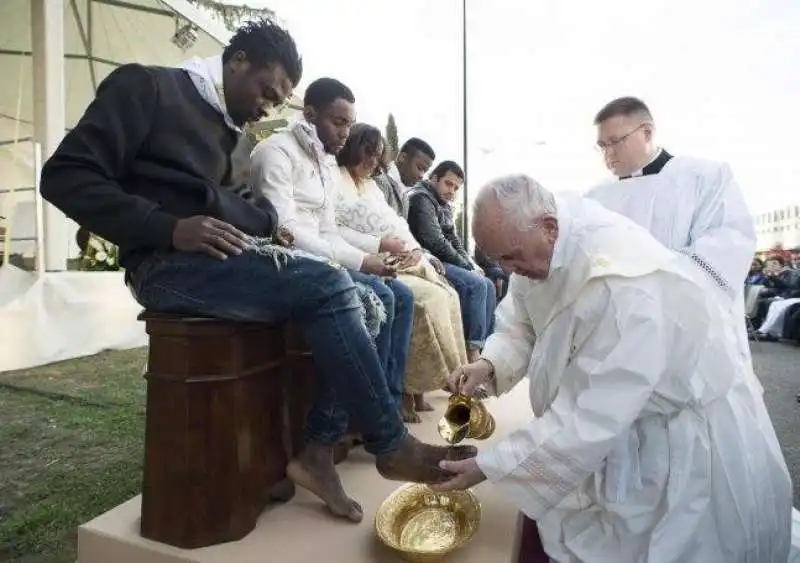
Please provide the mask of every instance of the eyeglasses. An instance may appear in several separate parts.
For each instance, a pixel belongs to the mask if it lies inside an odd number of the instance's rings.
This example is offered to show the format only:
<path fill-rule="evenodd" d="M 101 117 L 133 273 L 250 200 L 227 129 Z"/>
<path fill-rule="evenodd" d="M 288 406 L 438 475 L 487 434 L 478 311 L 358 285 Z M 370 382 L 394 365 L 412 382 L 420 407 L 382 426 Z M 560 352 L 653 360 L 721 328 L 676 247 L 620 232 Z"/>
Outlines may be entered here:
<path fill-rule="evenodd" d="M 600 152 L 607 152 L 609 149 L 614 148 L 625 142 L 628 138 L 636 132 L 641 129 L 649 123 L 643 123 L 638 126 L 621 137 L 607 142 L 602 141 L 598 141 L 595 146 L 595 149 Z"/>

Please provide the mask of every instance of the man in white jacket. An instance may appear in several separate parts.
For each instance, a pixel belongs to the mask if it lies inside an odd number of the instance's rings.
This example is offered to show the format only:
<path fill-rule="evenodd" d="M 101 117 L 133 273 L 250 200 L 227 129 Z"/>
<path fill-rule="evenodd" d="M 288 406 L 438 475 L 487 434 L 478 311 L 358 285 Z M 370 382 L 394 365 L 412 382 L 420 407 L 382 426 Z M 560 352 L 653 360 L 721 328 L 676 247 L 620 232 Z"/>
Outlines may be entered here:
<path fill-rule="evenodd" d="M 729 300 L 700 268 L 660 244 L 641 227 L 587 199 L 559 200 L 527 176 L 498 179 L 479 192 L 474 217 L 474 235 L 479 246 L 512 273 L 510 292 L 498 309 L 496 332 L 488 340 L 480 360 L 461 369 L 451 379 L 451 385 L 466 394 L 483 384 L 501 395 L 528 375 L 534 419 L 470 461 L 442 462 L 440 467 L 459 475 L 440 488 L 468 488 L 488 479 L 520 507 L 528 523 L 523 530 L 538 536 L 549 560 L 561 563 L 741 563 L 786 562 L 790 549 L 791 481 L 750 363 L 740 355 Z M 521 561 L 531 561 L 531 543 L 523 538 Z"/>
<path fill-rule="evenodd" d="M 297 249 L 346 268 L 354 282 L 370 287 L 380 301 L 385 315 L 375 340 L 386 378 L 386 382 L 399 413 L 402 409 L 406 360 L 410 344 L 414 312 L 413 295 L 410 288 L 395 278 L 394 268 L 386 262 L 386 255 L 366 252 L 350 244 L 341 236 L 335 220 L 335 198 L 339 172 L 334 156 L 343 148 L 355 119 L 355 97 L 347 86 L 332 78 L 321 78 L 311 83 L 305 91 L 303 118 L 292 124 L 288 130 L 274 135 L 258 144 L 252 152 L 250 162 L 250 186 L 263 193 L 276 209 L 279 227 L 290 234 Z M 333 388 L 318 400 L 323 406 L 313 410 L 308 419 L 306 433 L 319 448 L 319 458 L 328 458 L 331 445 L 337 443 L 348 430 L 348 419 Z M 326 492 L 321 495 L 326 502 L 339 506 L 337 510 L 348 518 L 358 521 L 364 516 L 359 507 L 350 510 L 339 483 L 332 495 Z M 405 243 L 396 237 L 386 237 L 380 240 L 379 252 L 400 254 L 405 250 Z"/>

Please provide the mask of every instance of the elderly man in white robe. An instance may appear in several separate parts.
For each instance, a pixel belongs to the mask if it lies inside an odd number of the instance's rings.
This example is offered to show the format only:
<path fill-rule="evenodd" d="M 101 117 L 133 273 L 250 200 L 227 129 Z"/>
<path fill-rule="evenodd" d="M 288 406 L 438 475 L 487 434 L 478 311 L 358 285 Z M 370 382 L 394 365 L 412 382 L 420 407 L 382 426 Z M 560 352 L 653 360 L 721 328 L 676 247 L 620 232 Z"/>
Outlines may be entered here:
<path fill-rule="evenodd" d="M 457 475 L 439 489 L 465 489 L 486 480 L 501 489 L 535 527 L 547 558 L 535 559 L 531 544 L 523 541 L 519 561 L 548 561 L 562 563 L 756 563 L 787 561 L 790 545 L 791 481 L 763 400 L 740 354 L 729 307 L 707 274 L 664 247 L 639 226 L 587 199 L 559 200 L 527 176 L 502 178 L 481 189 L 476 202 L 473 227 L 476 243 L 511 273 L 509 296 L 498 307 L 496 332 L 487 342 L 480 360 L 454 373 L 449 384 L 464 394 L 484 386 L 500 395 L 528 375 L 534 419 L 471 460 L 441 463 L 442 468 Z"/>
<path fill-rule="evenodd" d="M 636 97 L 622 97 L 609 102 L 597 114 L 594 121 L 597 128 L 597 148 L 602 152 L 607 167 L 618 178 L 591 189 L 587 195 L 607 208 L 629 218 L 646 229 L 667 248 L 680 252 L 709 274 L 729 297 L 737 318 L 737 334 L 742 355 L 750 362 L 750 354 L 745 323 L 744 282 L 756 250 L 756 233 L 753 219 L 727 164 L 683 156 L 673 156 L 655 144 L 655 122 L 647 105 Z"/>

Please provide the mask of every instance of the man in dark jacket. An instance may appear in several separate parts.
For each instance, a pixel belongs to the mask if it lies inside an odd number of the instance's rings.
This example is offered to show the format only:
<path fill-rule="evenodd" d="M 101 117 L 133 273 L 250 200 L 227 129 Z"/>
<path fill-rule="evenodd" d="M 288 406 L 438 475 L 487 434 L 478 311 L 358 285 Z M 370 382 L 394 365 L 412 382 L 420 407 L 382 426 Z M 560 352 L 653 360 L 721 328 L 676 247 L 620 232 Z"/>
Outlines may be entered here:
<path fill-rule="evenodd" d="M 262 194 L 233 186 L 232 155 L 247 122 L 258 120 L 272 107 L 282 104 L 300 80 L 302 65 L 293 38 L 284 30 L 267 19 L 246 24 L 233 37 L 221 56 L 187 61 L 182 68 L 149 67 L 133 64 L 120 66 L 103 81 L 81 120 L 68 134 L 42 170 L 41 195 L 88 230 L 118 245 L 127 280 L 141 304 L 149 310 L 267 323 L 282 323 L 291 317 L 303 325 L 317 367 L 320 385 L 331 388 L 364 436 L 366 449 L 376 455 L 376 466 L 384 477 L 405 481 L 437 482 L 445 477 L 437 464 L 446 456 L 474 455 L 474 450 L 450 450 L 422 444 L 408 435 L 388 390 L 379 358 L 364 326 L 354 284 L 345 271 L 322 262 L 293 256 L 277 232 L 276 210 Z M 308 417 L 307 447 L 286 469 L 292 479 L 325 501 L 335 515 L 359 521 L 362 508 L 345 494 L 332 462 L 333 443 L 323 443 L 310 431 L 334 419 L 333 413 L 316 405 Z"/>
<path fill-rule="evenodd" d="M 497 263 L 490 260 L 486 253 L 476 246 L 474 250 L 474 261 L 483 271 L 488 278 L 494 283 L 498 302 L 506 295 L 509 277 L 505 272 Z"/>
<path fill-rule="evenodd" d="M 470 258 L 455 230 L 451 204 L 464 181 L 464 172 L 458 164 L 452 161 L 442 161 L 431 173 L 429 179 L 419 183 L 406 193 L 407 219 L 412 233 L 422 247 L 443 263 L 446 277 L 458 292 L 461 303 L 464 330 L 470 361 L 476 361 L 486 339 L 493 331 L 496 296 L 494 284 Z"/>

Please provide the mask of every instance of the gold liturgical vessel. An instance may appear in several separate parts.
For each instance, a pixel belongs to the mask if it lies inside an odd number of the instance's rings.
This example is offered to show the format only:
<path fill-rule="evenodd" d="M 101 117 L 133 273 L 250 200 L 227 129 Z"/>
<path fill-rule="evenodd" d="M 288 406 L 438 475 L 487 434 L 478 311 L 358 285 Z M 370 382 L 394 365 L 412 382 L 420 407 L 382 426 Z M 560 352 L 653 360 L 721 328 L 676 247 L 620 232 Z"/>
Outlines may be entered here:
<path fill-rule="evenodd" d="M 456 444 L 467 438 L 479 440 L 487 439 L 494 433 L 496 426 L 495 420 L 481 400 L 464 395 L 454 394 L 449 399 L 445 413 L 438 425 L 438 430 L 441 437 L 450 444 Z"/>
<path fill-rule="evenodd" d="M 411 483 L 402 486 L 386 499 L 376 512 L 375 525 L 376 534 L 381 542 L 397 552 L 408 561 L 422 563 L 438 561 L 468 542 L 476 534 L 481 518 L 481 505 L 472 491 L 451 491 L 443 493 L 435 492 L 425 485 Z"/>
<path fill-rule="evenodd" d="M 378 509 L 375 520 L 376 535 L 382 543 L 396 551 L 405 559 L 412 562 L 429 562 L 438 561 L 467 543 L 476 534 L 481 518 L 481 505 L 472 490 L 437 492 L 422 484 L 407 484 L 402 486 L 386 499 Z M 489 438 L 495 431 L 495 420 L 480 399 L 458 394 L 450 396 L 445 413 L 438 425 L 439 435 L 450 444 L 456 444 L 467 438 L 482 440 Z"/>

